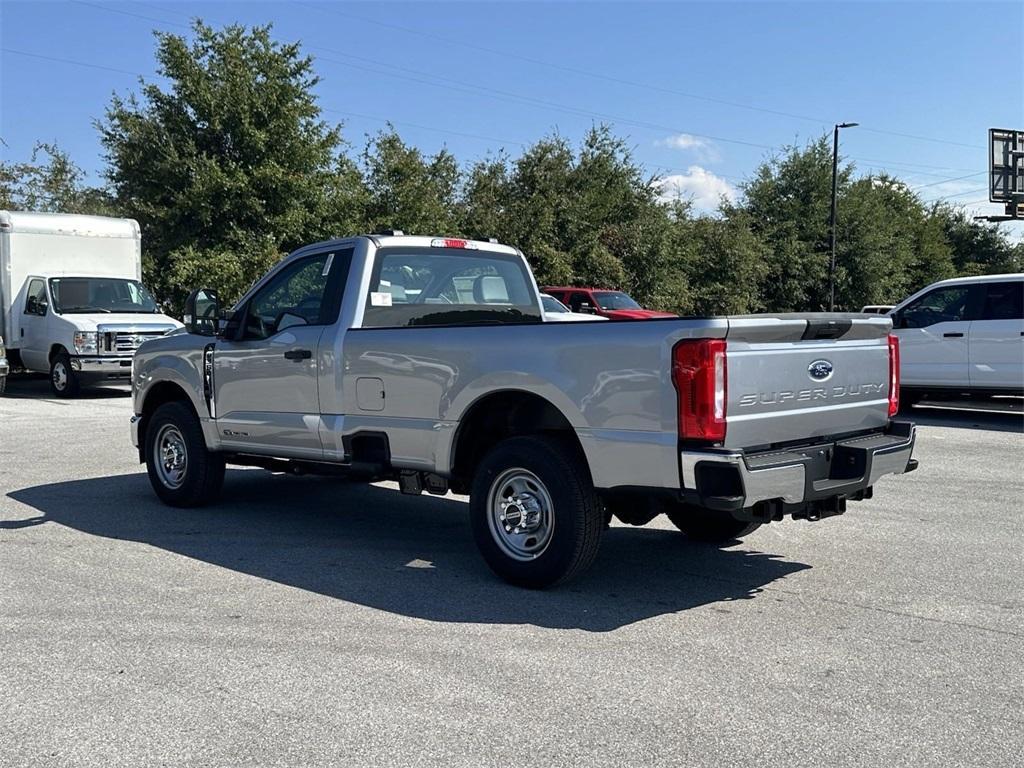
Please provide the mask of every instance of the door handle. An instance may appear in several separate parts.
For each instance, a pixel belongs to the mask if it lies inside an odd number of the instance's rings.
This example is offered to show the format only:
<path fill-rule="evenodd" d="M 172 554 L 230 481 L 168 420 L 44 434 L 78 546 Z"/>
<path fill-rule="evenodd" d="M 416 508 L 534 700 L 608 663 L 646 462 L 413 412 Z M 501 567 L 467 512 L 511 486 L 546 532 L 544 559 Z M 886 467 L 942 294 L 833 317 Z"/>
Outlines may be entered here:
<path fill-rule="evenodd" d="M 295 349 L 284 352 L 284 356 L 286 359 L 300 361 L 300 360 L 311 359 L 312 355 L 312 351 L 305 349 Z"/>
<path fill-rule="evenodd" d="M 946 338 L 962 338 L 965 334 L 961 332 L 947 332 L 942 335 Z"/>

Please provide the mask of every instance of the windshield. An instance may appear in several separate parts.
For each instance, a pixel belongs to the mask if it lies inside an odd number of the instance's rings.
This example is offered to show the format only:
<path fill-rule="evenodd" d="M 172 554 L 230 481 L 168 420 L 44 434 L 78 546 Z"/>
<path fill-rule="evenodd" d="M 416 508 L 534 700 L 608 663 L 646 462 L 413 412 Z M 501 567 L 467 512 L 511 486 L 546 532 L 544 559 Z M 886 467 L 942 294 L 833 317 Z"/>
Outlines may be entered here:
<path fill-rule="evenodd" d="M 593 295 L 600 308 L 606 310 L 634 310 L 641 309 L 640 305 L 624 293 L 616 291 L 608 291 L 600 292 L 594 291 Z"/>
<path fill-rule="evenodd" d="M 548 295 L 542 295 L 541 298 L 543 309 L 546 313 L 569 313 L 570 311 L 566 306 L 553 297 Z"/>
<path fill-rule="evenodd" d="M 156 302 L 146 288 L 139 281 L 117 278 L 95 277 L 64 277 L 50 279 L 50 287 L 55 311 L 60 314 L 103 313 L 127 313 L 154 314 L 159 312 Z"/>

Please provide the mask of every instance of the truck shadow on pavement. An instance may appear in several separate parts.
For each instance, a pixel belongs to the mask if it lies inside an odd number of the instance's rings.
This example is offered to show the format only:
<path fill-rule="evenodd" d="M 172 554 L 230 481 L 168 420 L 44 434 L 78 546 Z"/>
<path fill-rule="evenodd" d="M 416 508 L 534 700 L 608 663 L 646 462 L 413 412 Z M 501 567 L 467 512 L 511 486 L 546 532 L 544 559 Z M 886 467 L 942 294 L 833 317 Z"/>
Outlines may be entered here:
<path fill-rule="evenodd" d="M 982 403 L 974 405 L 969 403 L 953 407 L 929 404 L 913 408 L 906 412 L 905 416 L 920 426 L 957 428 L 986 431 L 995 431 L 1024 433 L 1024 416 L 1021 412 L 985 410 L 986 404 Z"/>
<path fill-rule="evenodd" d="M 113 381 L 92 385 L 83 386 L 75 399 L 61 399 L 55 396 L 51 390 L 48 376 L 44 374 L 33 374 L 17 373 L 8 378 L 6 390 L 2 397 L 13 399 L 49 400 L 63 404 L 73 404 L 75 400 L 117 399 L 130 397 L 131 393 L 129 384 L 123 382 Z"/>
<path fill-rule="evenodd" d="M 394 490 L 323 478 L 290 478 L 253 470 L 229 471 L 222 502 L 199 510 L 175 510 L 156 501 L 145 474 L 122 475 L 42 485 L 13 491 L 8 496 L 43 513 L 23 521 L 0 521 L 0 530 L 17 530 L 53 522 L 96 536 L 138 542 L 245 574 L 405 616 L 441 622 L 520 624 L 603 632 L 650 618 L 713 603 L 727 613 L 729 601 L 752 598 L 770 584 L 811 566 L 755 551 L 758 533 L 747 543 L 723 549 L 692 543 L 676 531 L 614 527 L 607 531 L 598 560 L 587 574 L 563 587 L 541 592 L 510 587 L 492 575 L 478 555 L 470 531 L 466 503 L 453 498 L 403 496 Z"/>

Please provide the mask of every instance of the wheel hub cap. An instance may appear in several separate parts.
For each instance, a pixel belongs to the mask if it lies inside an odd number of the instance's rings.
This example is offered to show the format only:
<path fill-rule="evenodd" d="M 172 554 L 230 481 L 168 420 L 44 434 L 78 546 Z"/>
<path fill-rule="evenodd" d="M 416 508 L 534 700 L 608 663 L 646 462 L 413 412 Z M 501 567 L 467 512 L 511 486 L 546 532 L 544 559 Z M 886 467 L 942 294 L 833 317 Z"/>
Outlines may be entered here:
<path fill-rule="evenodd" d="M 184 439 L 178 428 L 172 425 L 165 425 L 159 432 L 155 441 L 156 451 L 155 455 L 157 473 L 162 483 L 169 488 L 179 488 L 184 481 L 188 462 L 187 450 Z"/>
<path fill-rule="evenodd" d="M 492 484 L 488 497 L 489 525 L 494 540 L 508 556 L 518 560 L 531 560 L 543 553 L 551 541 L 554 525 L 553 505 L 547 489 L 537 476 L 525 469 L 515 468 L 501 473 Z"/>

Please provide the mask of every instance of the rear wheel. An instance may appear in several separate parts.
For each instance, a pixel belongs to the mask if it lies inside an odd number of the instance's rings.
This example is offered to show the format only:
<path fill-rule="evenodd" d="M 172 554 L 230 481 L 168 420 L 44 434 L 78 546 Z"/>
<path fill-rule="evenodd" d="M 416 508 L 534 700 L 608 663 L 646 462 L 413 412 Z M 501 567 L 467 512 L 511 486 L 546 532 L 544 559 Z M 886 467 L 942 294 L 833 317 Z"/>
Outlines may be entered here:
<path fill-rule="evenodd" d="M 758 529 L 762 523 L 735 520 L 729 513 L 679 503 L 667 510 L 667 515 L 672 523 L 689 538 L 706 543 L 721 544 L 739 539 Z"/>
<path fill-rule="evenodd" d="M 470 497 L 471 522 L 475 540 L 488 566 L 499 576 L 510 583 L 531 588 L 542 588 L 569 580 L 586 569 L 596 556 L 605 524 L 605 513 L 591 481 L 586 465 L 570 442 L 547 436 L 506 438 L 482 459 L 473 479 Z"/>
<path fill-rule="evenodd" d="M 171 401 L 160 406 L 150 418 L 146 430 L 146 459 L 149 478 L 153 489 L 164 503 L 177 507 L 192 507 L 201 506 L 216 500 L 220 493 L 225 473 L 225 463 L 223 457 L 207 450 L 198 418 L 185 403 Z"/>
<path fill-rule="evenodd" d="M 51 360 L 50 381 L 51 388 L 56 397 L 67 398 L 72 398 L 77 396 L 80 390 L 80 384 L 78 376 L 71 366 L 70 357 L 67 352 L 60 352 Z"/>

